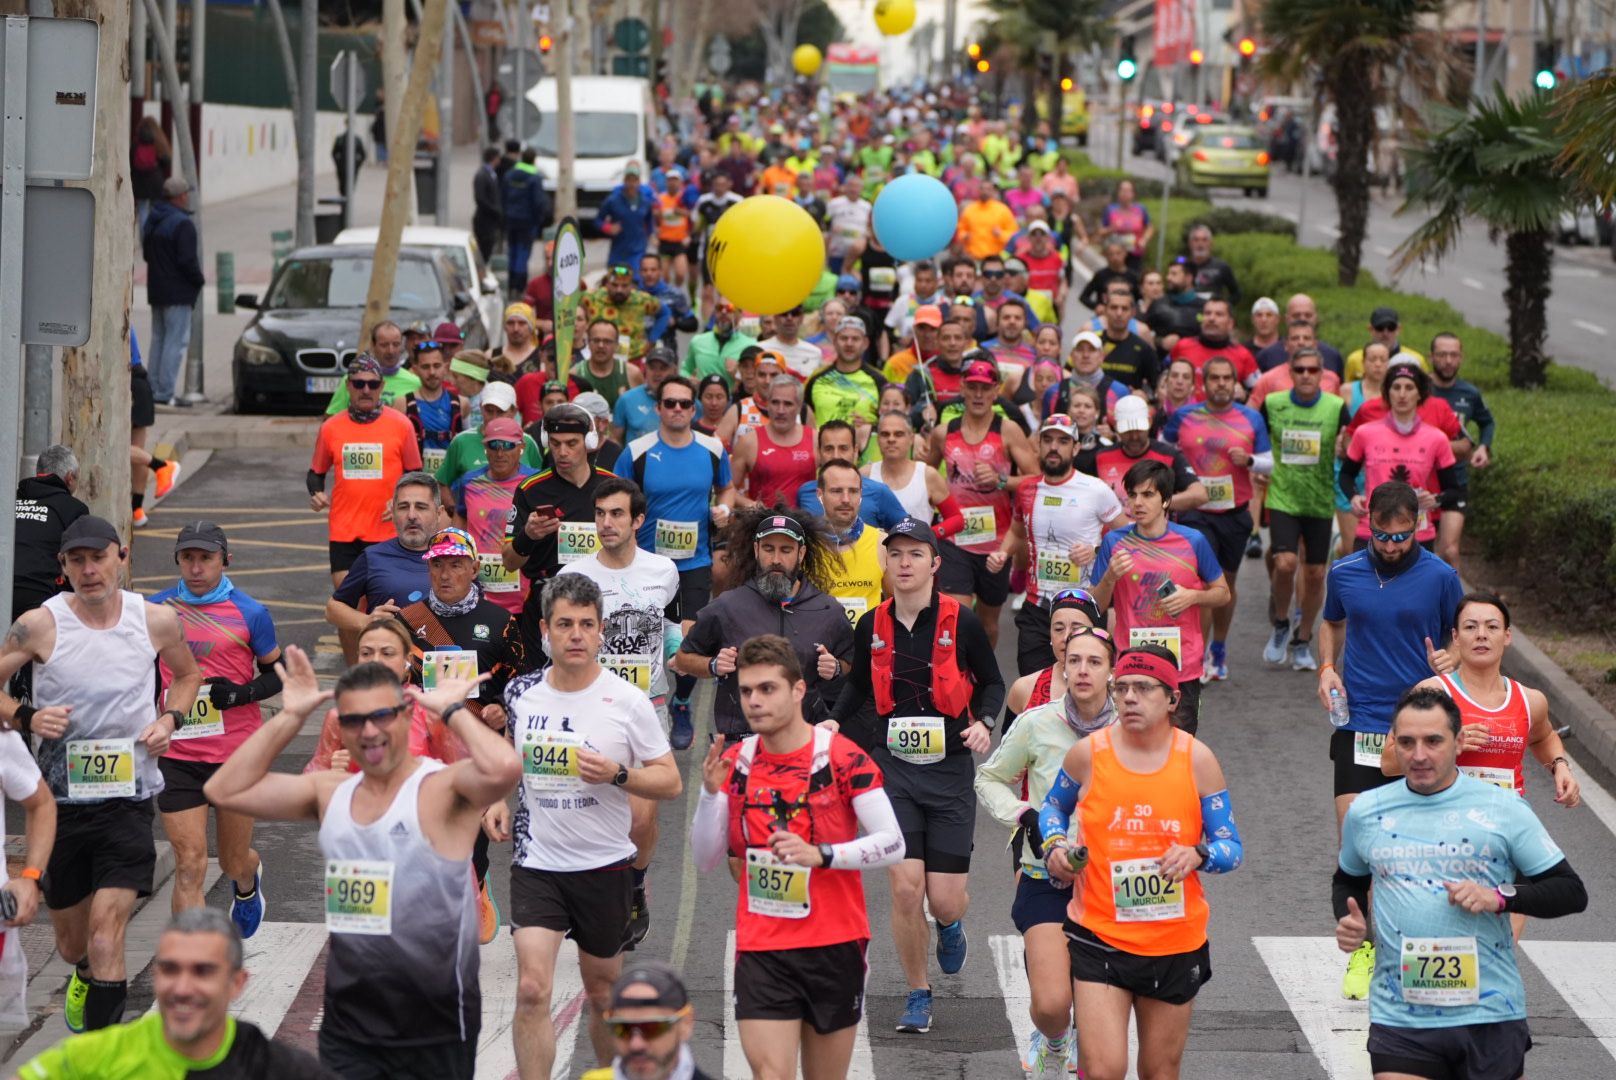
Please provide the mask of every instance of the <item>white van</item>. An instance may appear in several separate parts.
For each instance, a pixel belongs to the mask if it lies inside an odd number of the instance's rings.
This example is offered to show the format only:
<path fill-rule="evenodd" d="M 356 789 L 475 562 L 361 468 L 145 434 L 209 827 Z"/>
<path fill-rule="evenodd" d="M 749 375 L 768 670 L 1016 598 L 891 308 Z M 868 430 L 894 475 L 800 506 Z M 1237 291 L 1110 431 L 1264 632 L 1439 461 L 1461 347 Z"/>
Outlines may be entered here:
<path fill-rule="evenodd" d="M 601 203 L 622 180 L 626 165 L 636 161 L 646 170 L 656 128 L 649 81 L 635 77 L 575 76 L 571 82 L 575 153 L 574 176 L 580 218 L 592 218 Z M 540 114 L 538 130 L 528 142 L 537 152 L 537 166 L 551 194 L 556 192 L 558 171 L 556 114 L 557 110 L 556 81 L 545 77 L 527 95 Z"/>

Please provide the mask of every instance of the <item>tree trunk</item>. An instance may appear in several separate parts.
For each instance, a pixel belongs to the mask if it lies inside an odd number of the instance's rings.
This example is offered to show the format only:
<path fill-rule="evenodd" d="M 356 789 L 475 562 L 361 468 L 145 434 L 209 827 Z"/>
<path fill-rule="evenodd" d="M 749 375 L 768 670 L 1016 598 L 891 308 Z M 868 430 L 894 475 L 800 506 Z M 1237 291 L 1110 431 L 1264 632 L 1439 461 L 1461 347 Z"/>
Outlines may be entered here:
<path fill-rule="evenodd" d="M 1512 386 L 1520 388 L 1541 388 L 1545 383 L 1549 360 L 1544 351 L 1547 332 L 1547 304 L 1551 294 L 1552 258 L 1551 233 L 1545 230 L 1508 233 L 1506 237 L 1506 288 L 1503 295 L 1508 313 L 1508 332 L 1511 346 L 1510 381 Z"/>
<path fill-rule="evenodd" d="M 1331 182 L 1337 198 L 1339 237 L 1336 247 L 1338 262 L 1338 281 L 1341 286 L 1355 286 L 1360 267 L 1369 211 L 1368 156 L 1375 132 L 1373 72 L 1366 70 L 1366 61 L 1350 54 L 1336 59 L 1330 81 L 1336 112 L 1337 140 L 1337 161 Z"/>

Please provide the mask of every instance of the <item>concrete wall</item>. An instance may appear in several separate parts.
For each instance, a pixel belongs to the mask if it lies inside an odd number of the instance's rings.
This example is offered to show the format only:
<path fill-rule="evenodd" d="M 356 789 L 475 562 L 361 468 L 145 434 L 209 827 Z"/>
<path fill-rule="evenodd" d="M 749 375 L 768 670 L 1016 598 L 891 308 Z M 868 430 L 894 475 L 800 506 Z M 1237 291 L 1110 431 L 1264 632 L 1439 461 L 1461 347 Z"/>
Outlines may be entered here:
<path fill-rule="evenodd" d="M 202 187 L 207 204 L 235 199 L 297 182 L 297 163 L 293 118 L 289 110 L 230 105 L 203 104 L 202 131 L 197 137 L 202 164 Z M 335 171 L 330 149 L 343 128 L 344 114 L 334 112 L 317 113 L 315 144 L 315 167 L 317 176 L 331 176 Z M 369 117 L 360 114 L 357 135 L 368 142 Z"/>

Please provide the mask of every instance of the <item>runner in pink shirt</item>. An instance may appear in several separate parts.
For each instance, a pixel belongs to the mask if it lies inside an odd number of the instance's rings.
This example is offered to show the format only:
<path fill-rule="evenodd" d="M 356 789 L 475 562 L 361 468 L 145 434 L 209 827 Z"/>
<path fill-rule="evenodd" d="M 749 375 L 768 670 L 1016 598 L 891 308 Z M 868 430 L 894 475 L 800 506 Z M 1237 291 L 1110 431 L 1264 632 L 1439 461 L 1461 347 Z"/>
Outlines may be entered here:
<path fill-rule="evenodd" d="M 1414 539 L 1430 547 L 1437 533 L 1429 511 L 1436 509 L 1461 509 L 1465 495 L 1456 478 L 1456 461 L 1449 439 L 1441 430 L 1421 420 L 1419 410 L 1430 394 L 1430 378 L 1415 364 L 1397 364 L 1388 371 L 1382 390 L 1390 412 L 1382 419 L 1365 424 L 1353 433 L 1338 481 L 1343 493 L 1352 493 L 1360 470 L 1365 474 L 1365 494 L 1352 496 L 1353 511 L 1358 517 L 1355 549 L 1367 548 L 1371 533 L 1366 501 L 1378 485 L 1391 479 L 1410 484 L 1419 495 L 1422 514 Z M 1433 475 L 1439 490 L 1430 491 Z"/>

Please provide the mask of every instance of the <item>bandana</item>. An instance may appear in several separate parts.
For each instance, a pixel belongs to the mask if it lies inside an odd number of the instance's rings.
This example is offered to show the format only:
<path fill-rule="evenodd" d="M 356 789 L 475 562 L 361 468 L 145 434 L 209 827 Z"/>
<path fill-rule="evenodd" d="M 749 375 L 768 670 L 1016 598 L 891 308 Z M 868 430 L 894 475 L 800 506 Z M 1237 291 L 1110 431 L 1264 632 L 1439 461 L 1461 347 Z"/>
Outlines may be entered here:
<path fill-rule="evenodd" d="M 385 379 L 387 374 L 376 359 L 368 351 L 356 355 L 349 365 L 348 370 L 349 376 L 358 373 L 369 373 Z M 383 406 L 379 400 L 376 408 L 368 411 L 358 409 L 350 399 L 348 413 L 355 423 L 366 424 L 379 420 Z"/>
<path fill-rule="evenodd" d="M 435 591 L 429 591 L 427 599 L 428 606 L 434 615 L 441 619 L 467 615 L 477 606 L 483 596 L 481 586 L 474 581 L 465 597 L 454 603 L 445 603 L 436 596 Z"/>
<path fill-rule="evenodd" d="M 218 585 L 206 594 L 198 595 L 191 593 L 183 578 L 179 583 L 175 598 L 181 602 L 198 606 L 222 602 L 230 595 L 234 587 L 229 577 L 225 575 L 221 579 Z"/>
<path fill-rule="evenodd" d="M 1163 684 L 1170 691 L 1176 691 L 1178 687 L 1178 671 L 1171 661 L 1142 651 L 1130 650 L 1121 655 L 1113 669 L 1113 677 L 1118 679 L 1130 675 L 1142 675 L 1155 679 Z"/>

